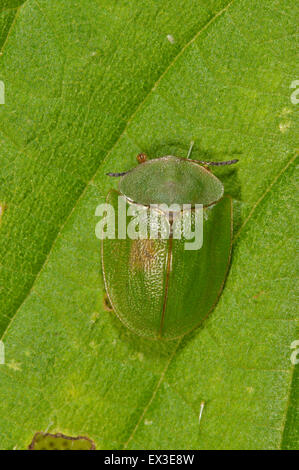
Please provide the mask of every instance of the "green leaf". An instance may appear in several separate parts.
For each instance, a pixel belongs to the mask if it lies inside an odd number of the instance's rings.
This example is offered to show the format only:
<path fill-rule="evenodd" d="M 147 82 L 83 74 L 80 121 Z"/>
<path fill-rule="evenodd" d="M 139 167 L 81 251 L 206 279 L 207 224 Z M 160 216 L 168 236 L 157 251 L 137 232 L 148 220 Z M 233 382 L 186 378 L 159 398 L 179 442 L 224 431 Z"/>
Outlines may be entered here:
<path fill-rule="evenodd" d="M 298 448 L 297 390 L 298 371 L 290 360 L 292 342 L 298 339 L 295 304 L 296 276 L 294 229 L 297 221 L 295 205 L 295 158 L 297 154 L 298 106 L 291 101 L 291 85 L 297 78 L 297 33 L 298 3 L 293 0 L 261 2 L 245 0 L 107 1 L 28 0 L 24 2 L 0 0 L 0 79 L 5 85 L 5 105 L 0 105 L 0 225 L 0 335 L 5 347 L 5 364 L 0 364 L 0 445 L 2 449 L 27 448 L 37 431 L 92 438 L 98 449 L 261 449 Z M 104 292 L 100 262 L 100 247 L 95 235 L 95 209 L 116 182 L 105 176 L 108 171 L 125 171 L 136 164 L 136 154 L 143 150 L 152 158 L 168 154 L 186 156 L 191 139 L 195 141 L 192 158 L 216 160 L 239 158 L 238 166 L 215 171 L 234 199 L 235 233 L 231 270 L 219 303 L 202 328 L 174 343 L 152 342 L 131 334 L 104 306 Z M 205 403 L 200 421 L 201 401 Z"/>

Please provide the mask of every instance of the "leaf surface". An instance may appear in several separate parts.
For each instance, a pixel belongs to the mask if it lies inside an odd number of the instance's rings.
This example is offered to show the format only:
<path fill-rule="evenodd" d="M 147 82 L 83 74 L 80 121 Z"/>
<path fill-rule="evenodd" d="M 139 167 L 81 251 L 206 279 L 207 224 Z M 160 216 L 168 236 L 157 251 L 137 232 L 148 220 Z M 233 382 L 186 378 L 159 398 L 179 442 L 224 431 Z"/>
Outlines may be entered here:
<path fill-rule="evenodd" d="M 5 346 L 5 364 L 0 364 L 0 445 L 3 449 L 28 447 L 36 431 L 90 436 L 98 449 L 263 449 L 298 448 L 296 369 L 290 360 L 292 342 L 298 338 L 295 303 L 296 275 L 294 228 L 297 221 L 295 205 L 295 160 L 298 150 L 298 108 L 291 100 L 291 83 L 296 80 L 298 3 L 292 0 L 263 2 L 244 0 L 223 1 L 171 0 L 118 2 L 112 0 L 69 2 L 62 0 L 28 0 L 24 3 L 6 0 L 0 2 L 0 79 L 5 85 L 5 105 L 0 105 L 0 215 L 0 336 Z M 100 262 L 100 245 L 94 234 L 96 222 L 95 209 L 116 182 L 104 175 L 110 171 L 124 171 L 135 165 L 136 154 L 143 150 L 152 158 L 167 154 L 186 156 L 191 140 L 195 141 L 192 158 L 215 160 L 240 158 L 237 167 L 214 170 L 234 199 L 235 229 L 232 263 L 226 285 L 217 307 L 202 327 L 181 340 L 170 343 L 151 342 L 134 336 L 103 306 L 104 291 Z M 205 404 L 200 424 L 198 418 L 202 400 Z"/>

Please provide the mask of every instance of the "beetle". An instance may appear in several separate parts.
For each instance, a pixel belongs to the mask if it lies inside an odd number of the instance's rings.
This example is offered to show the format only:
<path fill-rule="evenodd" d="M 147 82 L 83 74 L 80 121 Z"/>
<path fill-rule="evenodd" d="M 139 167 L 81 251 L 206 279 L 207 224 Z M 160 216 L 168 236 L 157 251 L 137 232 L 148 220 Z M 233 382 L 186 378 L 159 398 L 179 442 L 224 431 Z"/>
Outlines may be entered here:
<path fill-rule="evenodd" d="M 206 162 L 168 155 L 147 161 L 145 154 L 138 154 L 137 159 L 140 164 L 127 172 L 106 174 L 119 179 L 118 190 L 110 190 L 105 201 L 112 205 L 117 215 L 116 226 L 119 222 L 118 197 L 123 196 L 127 208 L 133 206 L 147 210 L 150 204 L 179 204 L 188 203 L 192 205 L 192 215 L 195 204 L 203 204 L 203 246 L 197 250 L 186 250 L 184 245 L 185 239 L 174 239 L 171 233 L 168 238 L 107 239 L 102 239 L 102 266 L 105 288 L 113 310 L 124 325 L 138 335 L 153 339 L 171 340 L 182 336 L 199 326 L 216 305 L 224 285 L 230 261 L 232 241 L 232 201 L 230 196 L 224 196 L 224 188 L 222 182 L 210 171 L 209 167 L 233 164 L 239 160 L 232 160 L 224 162 Z M 161 219 L 165 218 L 172 227 L 174 216 L 180 218 L 180 213 L 165 214 L 162 210 Z M 192 221 L 194 227 L 194 215 Z"/>

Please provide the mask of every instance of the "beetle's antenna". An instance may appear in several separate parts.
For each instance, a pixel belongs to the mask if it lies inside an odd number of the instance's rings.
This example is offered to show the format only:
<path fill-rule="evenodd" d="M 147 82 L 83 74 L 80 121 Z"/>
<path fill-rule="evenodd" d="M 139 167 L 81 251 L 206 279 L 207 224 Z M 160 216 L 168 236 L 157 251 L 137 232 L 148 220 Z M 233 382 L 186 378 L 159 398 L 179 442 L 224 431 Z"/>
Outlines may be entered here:
<path fill-rule="evenodd" d="M 206 161 L 192 160 L 193 162 L 198 163 L 203 165 L 212 166 L 222 166 L 234 164 L 238 162 L 240 160 L 236 159 L 232 159 L 234 160 L 224 161 L 216 162 Z"/>
<path fill-rule="evenodd" d="M 191 155 L 194 144 L 194 141 L 191 141 L 187 156 L 186 158 L 189 159 L 190 155 Z"/>
<path fill-rule="evenodd" d="M 113 173 L 107 173 L 106 176 L 115 177 L 119 177 L 123 176 L 129 172 L 127 171 L 128 172 Z"/>

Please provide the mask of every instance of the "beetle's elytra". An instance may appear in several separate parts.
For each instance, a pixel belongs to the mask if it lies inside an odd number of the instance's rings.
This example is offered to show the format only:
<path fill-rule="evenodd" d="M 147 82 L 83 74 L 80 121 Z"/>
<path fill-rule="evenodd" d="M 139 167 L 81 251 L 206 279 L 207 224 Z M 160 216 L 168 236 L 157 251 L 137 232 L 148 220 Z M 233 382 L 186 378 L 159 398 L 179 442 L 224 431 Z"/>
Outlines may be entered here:
<path fill-rule="evenodd" d="M 149 206 L 151 204 L 202 204 L 204 213 L 203 234 L 203 246 L 198 250 L 184 250 L 184 238 L 152 239 L 113 239 L 105 238 L 102 243 L 102 265 L 106 290 L 113 309 L 123 324 L 139 335 L 154 339 L 173 339 L 182 336 L 198 326 L 215 306 L 222 290 L 230 261 L 232 238 L 232 205 L 230 196 L 223 196 L 224 190 L 222 182 L 199 163 L 207 163 L 171 156 L 145 161 L 138 158 L 141 164 L 126 173 L 110 174 L 112 176 L 120 176 L 119 191 L 111 190 L 107 197 L 107 202 L 111 204 L 117 215 L 119 194 L 125 196 L 127 205 Z M 236 163 L 234 159 L 226 164 Z"/>

